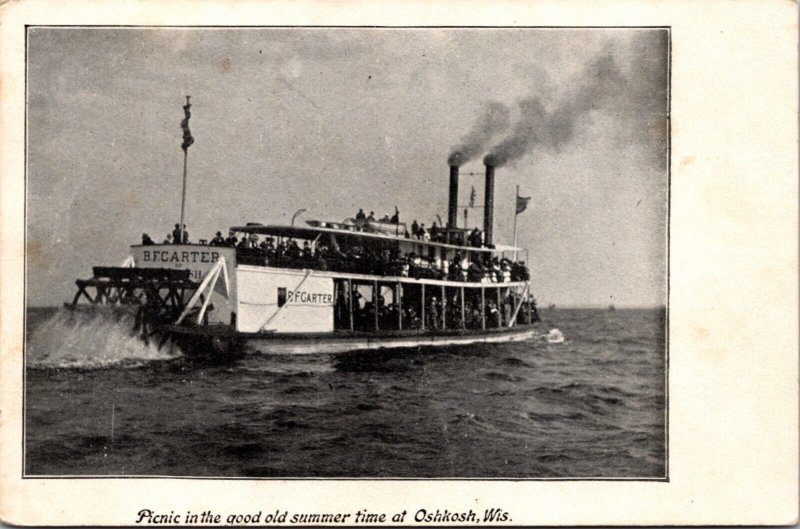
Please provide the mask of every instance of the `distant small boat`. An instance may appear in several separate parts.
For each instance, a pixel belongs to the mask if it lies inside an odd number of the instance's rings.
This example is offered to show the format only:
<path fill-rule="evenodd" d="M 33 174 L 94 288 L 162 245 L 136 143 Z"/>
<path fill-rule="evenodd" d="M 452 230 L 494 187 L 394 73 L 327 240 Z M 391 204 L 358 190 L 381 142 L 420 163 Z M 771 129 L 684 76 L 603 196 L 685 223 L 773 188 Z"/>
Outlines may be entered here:
<path fill-rule="evenodd" d="M 551 304 L 548 305 L 548 309 L 551 310 L 552 310 L 556 308 L 556 305 L 551 303 Z"/>
<path fill-rule="evenodd" d="M 612 304 L 608 306 L 608 311 L 615 311 L 616 309 L 614 305 Z"/>
<path fill-rule="evenodd" d="M 554 328 L 550 330 L 546 336 L 546 339 L 549 344 L 559 344 L 564 343 L 565 339 L 564 336 L 558 328 Z"/>

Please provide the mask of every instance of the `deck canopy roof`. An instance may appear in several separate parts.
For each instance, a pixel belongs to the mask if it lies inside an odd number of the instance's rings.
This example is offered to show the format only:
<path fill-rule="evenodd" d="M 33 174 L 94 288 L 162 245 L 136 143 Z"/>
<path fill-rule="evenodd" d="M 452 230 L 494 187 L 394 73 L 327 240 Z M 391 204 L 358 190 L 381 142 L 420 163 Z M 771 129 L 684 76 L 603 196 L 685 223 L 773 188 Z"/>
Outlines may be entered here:
<path fill-rule="evenodd" d="M 229 229 L 238 232 L 277 237 L 283 237 L 313 240 L 322 234 L 330 234 L 346 238 L 371 240 L 376 241 L 399 243 L 405 243 L 474 252 L 496 253 L 517 251 L 522 253 L 525 249 L 496 244 L 494 248 L 464 246 L 426 240 L 412 239 L 399 236 L 348 230 L 349 229 L 303 226 L 265 225 L 258 223 L 249 223 L 244 226 L 234 226 Z"/>

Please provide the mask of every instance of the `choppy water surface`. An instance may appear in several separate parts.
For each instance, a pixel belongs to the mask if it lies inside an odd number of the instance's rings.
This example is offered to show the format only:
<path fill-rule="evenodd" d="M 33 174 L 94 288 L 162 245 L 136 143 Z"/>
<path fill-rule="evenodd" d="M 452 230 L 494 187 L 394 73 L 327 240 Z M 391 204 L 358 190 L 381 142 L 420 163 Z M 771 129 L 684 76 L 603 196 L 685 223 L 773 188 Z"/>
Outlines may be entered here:
<path fill-rule="evenodd" d="M 167 346 L 160 350 L 128 336 L 129 321 L 106 317 L 77 318 L 49 309 L 28 310 L 26 397 L 26 474 L 31 475 L 143 475 L 299 477 L 664 477 L 665 469 L 664 311 L 660 310 L 543 310 L 542 333 L 557 326 L 567 339 L 559 346 L 540 340 L 519 343 L 300 357 L 252 354 L 225 364 L 198 363 Z"/>

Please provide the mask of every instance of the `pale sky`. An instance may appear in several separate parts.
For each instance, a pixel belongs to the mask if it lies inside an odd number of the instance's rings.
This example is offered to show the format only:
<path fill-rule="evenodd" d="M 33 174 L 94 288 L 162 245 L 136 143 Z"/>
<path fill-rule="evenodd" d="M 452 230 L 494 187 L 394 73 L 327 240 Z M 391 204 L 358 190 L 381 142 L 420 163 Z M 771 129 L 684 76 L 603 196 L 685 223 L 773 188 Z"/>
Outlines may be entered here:
<path fill-rule="evenodd" d="M 537 97 L 548 112 L 581 108 L 566 140 L 536 145 L 514 163 L 496 169 L 494 241 L 511 244 L 516 184 L 532 201 L 518 219 L 518 243 L 529 249 L 533 291 L 541 304 L 655 306 L 666 302 L 667 122 L 667 30 L 593 29 L 372 29 L 334 28 L 212 29 L 30 28 L 28 56 L 28 165 L 27 180 L 28 305 L 58 305 L 74 296 L 74 279 L 90 277 L 92 265 L 121 263 L 146 231 L 159 243 L 179 219 L 182 162 L 180 122 L 185 95 L 192 95 L 191 129 L 196 143 L 190 148 L 186 223 L 192 240 L 213 237 L 214 232 L 247 222 L 287 223 L 298 208 L 308 209 L 301 219 L 343 220 L 362 208 L 381 216 L 399 207 L 402 221 L 430 222 L 447 214 L 448 154 L 470 130 L 489 102 L 498 102 L 510 108 L 510 131 L 520 117 L 517 102 Z M 585 68 L 599 57 L 611 57 L 622 83 L 600 96 L 580 88 L 594 86 Z M 459 204 L 467 204 L 472 185 L 481 204 L 483 185 L 482 155 L 460 168 L 481 175 L 461 177 Z M 483 226 L 480 208 L 469 212 L 469 226 Z"/>

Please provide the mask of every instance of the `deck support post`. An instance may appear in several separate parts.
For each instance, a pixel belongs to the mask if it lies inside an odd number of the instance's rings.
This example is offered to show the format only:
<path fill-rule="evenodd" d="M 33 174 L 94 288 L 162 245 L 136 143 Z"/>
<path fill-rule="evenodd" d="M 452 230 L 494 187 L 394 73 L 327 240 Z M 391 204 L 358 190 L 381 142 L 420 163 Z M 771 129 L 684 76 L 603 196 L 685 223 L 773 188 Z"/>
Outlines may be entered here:
<path fill-rule="evenodd" d="M 481 285 L 481 326 L 482 330 L 486 329 L 485 306 L 485 287 Z"/>
<path fill-rule="evenodd" d="M 403 326 L 402 325 L 402 316 L 403 312 L 402 305 L 402 284 L 398 280 L 396 288 L 396 303 L 398 310 L 398 329 L 402 330 Z"/>
<path fill-rule="evenodd" d="M 379 330 L 379 319 L 378 302 L 378 298 L 379 294 L 378 289 L 379 288 L 378 281 L 373 281 L 373 301 L 374 321 L 375 331 Z"/>
<path fill-rule="evenodd" d="M 529 325 L 534 323 L 532 319 L 532 307 L 530 291 L 530 283 L 526 281 L 526 287 L 528 294 L 528 321 Z"/>
<path fill-rule="evenodd" d="M 501 304 L 501 287 L 497 286 L 497 300 L 498 322 L 498 328 L 503 326 L 503 308 Z"/>
<path fill-rule="evenodd" d="M 515 300 L 514 311 L 508 323 L 507 322 L 508 327 L 512 327 L 516 325 L 518 315 L 522 305 L 524 296 L 528 291 L 528 284 L 526 283 L 525 289 L 520 297 L 515 291 Z"/>
<path fill-rule="evenodd" d="M 465 291 L 464 287 L 462 286 L 460 291 L 461 311 L 461 325 L 462 329 L 466 328 L 465 317 L 465 301 L 464 297 Z"/>
<path fill-rule="evenodd" d="M 347 280 L 348 296 L 349 320 L 350 331 L 353 332 L 354 330 L 354 317 L 353 302 L 352 279 L 348 278 Z"/>
<path fill-rule="evenodd" d="M 441 286 L 442 308 L 442 330 L 446 330 L 446 289 L 444 285 Z"/>
<path fill-rule="evenodd" d="M 425 307 L 426 303 L 425 296 L 425 286 L 424 282 L 421 286 L 421 329 L 425 331 L 425 316 L 426 318 Z"/>

